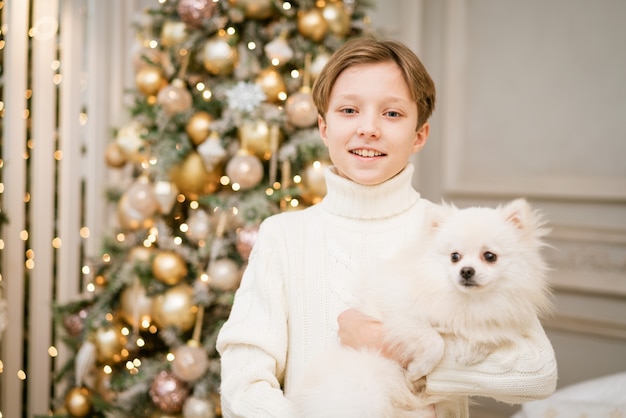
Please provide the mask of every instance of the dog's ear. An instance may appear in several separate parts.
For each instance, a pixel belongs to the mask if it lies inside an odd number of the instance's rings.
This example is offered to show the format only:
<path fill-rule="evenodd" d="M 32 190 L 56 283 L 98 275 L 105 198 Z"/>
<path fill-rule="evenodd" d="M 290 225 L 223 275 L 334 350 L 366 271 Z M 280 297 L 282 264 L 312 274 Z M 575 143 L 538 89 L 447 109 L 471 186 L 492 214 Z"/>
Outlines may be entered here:
<path fill-rule="evenodd" d="M 518 198 L 499 208 L 505 220 L 510 223 L 518 229 L 525 230 L 529 225 L 529 219 L 532 211 L 528 202 L 522 198 Z"/>
<path fill-rule="evenodd" d="M 431 232 L 438 230 L 441 225 L 445 220 L 449 218 L 453 211 L 458 210 L 455 206 L 442 201 L 442 203 L 438 205 L 437 204 L 433 204 L 428 207 L 426 211 L 426 220 L 428 227 L 428 231 Z"/>
<path fill-rule="evenodd" d="M 534 234 L 536 238 L 540 238 L 548 234 L 549 229 L 545 228 L 545 220 L 539 211 L 533 209 L 526 199 L 522 198 L 518 198 L 505 205 L 498 208 L 503 215 L 504 219 L 523 232 Z"/>

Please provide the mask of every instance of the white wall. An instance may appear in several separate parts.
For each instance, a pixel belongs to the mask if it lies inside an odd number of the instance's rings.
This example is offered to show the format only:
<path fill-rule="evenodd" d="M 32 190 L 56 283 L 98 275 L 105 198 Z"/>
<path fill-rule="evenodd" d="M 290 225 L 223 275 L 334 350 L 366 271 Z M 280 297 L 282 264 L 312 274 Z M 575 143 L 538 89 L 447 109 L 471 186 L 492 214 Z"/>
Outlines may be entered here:
<path fill-rule="evenodd" d="M 545 212 L 553 229 L 549 241 L 555 247 L 546 254 L 553 269 L 550 275 L 557 297 L 555 314 L 545 325 L 557 354 L 560 387 L 597 376 L 626 370 L 626 160 L 626 48 L 622 45 L 626 35 L 626 2 L 618 0 L 422 0 L 419 11 L 408 12 L 413 2 L 398 0 L 387 2 L 374 16 L 374 21 L 392 29 L 392 36 L 413 45 L 438 85 L 438 105 L 431 121 L 431 139 L 419 156 L 416 183 L 424 196 L 435 201 L 445 198 L 461 205 L 480 204 L 493 205 L 522 195 Z M 487 402 L 489 409 L 507 417 L 514 408 Z M 475 416 L 486 416 L 486 410 L 481 410 Z M 412 25 L 397 24 L 413 21 Z"/>

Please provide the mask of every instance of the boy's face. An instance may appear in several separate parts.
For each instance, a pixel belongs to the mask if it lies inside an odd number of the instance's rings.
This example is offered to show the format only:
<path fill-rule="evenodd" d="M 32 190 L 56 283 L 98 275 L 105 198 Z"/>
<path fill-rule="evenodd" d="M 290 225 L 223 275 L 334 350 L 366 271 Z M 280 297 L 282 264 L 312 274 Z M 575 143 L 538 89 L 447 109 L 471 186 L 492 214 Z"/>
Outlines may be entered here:
<path fill-rule="evenodd" d="M 339 75 L 331 91 L 328 108 L 325 118 L 319 117 L 318 122 L 321 137 L 329 151 L 330 157 L 340 175 L 363 185 L 374 185 L 384 182 L 399 173 L 407 164 L 411 155 L 423 147 L 428 137 L 429 123 L 424 124 L 417 132 L 416 127 L 418 118 L 417 105 L 412 98 L 408 87 L 397 65 L 393 61 L 373 64 L 361 65 L 348 68 Z"/>

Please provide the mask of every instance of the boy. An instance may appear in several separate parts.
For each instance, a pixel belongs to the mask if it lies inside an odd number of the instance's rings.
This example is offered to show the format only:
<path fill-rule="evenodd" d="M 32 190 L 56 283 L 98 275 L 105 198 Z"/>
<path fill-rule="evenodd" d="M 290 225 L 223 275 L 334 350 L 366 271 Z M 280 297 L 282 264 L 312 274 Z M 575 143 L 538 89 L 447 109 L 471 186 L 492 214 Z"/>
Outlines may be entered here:
<path fill-rule="evenodd" d="M 217 344 L 222 363 L 222 410 L 225 417 L 294 417 L 292 406 L 286 398 L 295 377 L 304 370 L 306 364 L 328 347 L 339 344 L 355 347 L 368 346 L 379 349 L 387 356 L 405 364 L 406 359 L 394 358 L 394 351 L 382 346 L 382 324 L 350 308 L 354 289 L 359 279 L 356 273 L 378 256 L 393 251 L 421 234 L 425 210 L 431 203 L 421 198 L 411 185 L 413 167 L 409 162 L 410 156 L 422 149 L 428 138 L 430 126 L 428 120 L 435 106 L 435 86 L 416 55 L 399 42 L 360 38 L 347 42 L 334 53 L 315 83 L 313 95 L 318 111 L 318 124 L 322 140 L 328 148 L 333 165 L 326 173 L 327 194 L 319 204 L 298 212 L 287 212 L 269 218 L 262 224 L 230 316 L 220 333 Z M 447 358 L 427 377 L 426 390 L 430 395 L 453 395 L 453 400 L 434 405 L 438 417 L 467 417 L 467 397 L 471 395 L 488 396 L 510 403 L 545 397 L 553 392 L 556 380 L 556 365 L 551 345 L 537 320 L 536 330 L 526 346 L 498 352 L 476 366 L 464 367 Z"/>

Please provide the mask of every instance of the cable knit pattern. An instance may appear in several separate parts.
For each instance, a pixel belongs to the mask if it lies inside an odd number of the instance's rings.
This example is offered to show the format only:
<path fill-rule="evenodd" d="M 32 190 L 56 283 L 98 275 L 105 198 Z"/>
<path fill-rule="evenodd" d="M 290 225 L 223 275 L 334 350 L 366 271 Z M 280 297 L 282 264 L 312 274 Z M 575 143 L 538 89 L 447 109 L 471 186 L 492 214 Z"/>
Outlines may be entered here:
<path fill-rule="evenodd" d="M 409 164 L 406 169 L 387 182 L 374 186 L 359 185 L 337 175 L 332 168 L 326 172 L 327 194 L 321 203 L 301 211 L 280 213 L 265 220 L 261 226 L 229 318 L 220 332 L 217 343 L 222 363 L 222 411 L 225 417 L 241 417 L 294 418 L 293 409 L 282 393 L 288 393 L 294 377 L 299 375 L 310 360 L 325 349 L 338 344 L 336 319 L 338 314 L 351 306 L 352 295 L 359 278 L 356 273 L 379 257 L 415 239 L 422 231 L 425 210 L 431 203 L 421 198 L 411 185 L 413 166 Z M 447 358 L 428 379 L 428 391 L 457 395 L 453 401 L 442 402 L 437 406 L 439 417 L 467 417 L 467 395 L 496 395 L 498 399 L 515 402 L 546 396 L 552 391 L 556 378 L 553 351 L 538 323 L 536 337 L 515 353 L 501 353 L 472 368 L 460 367 Z"/>

